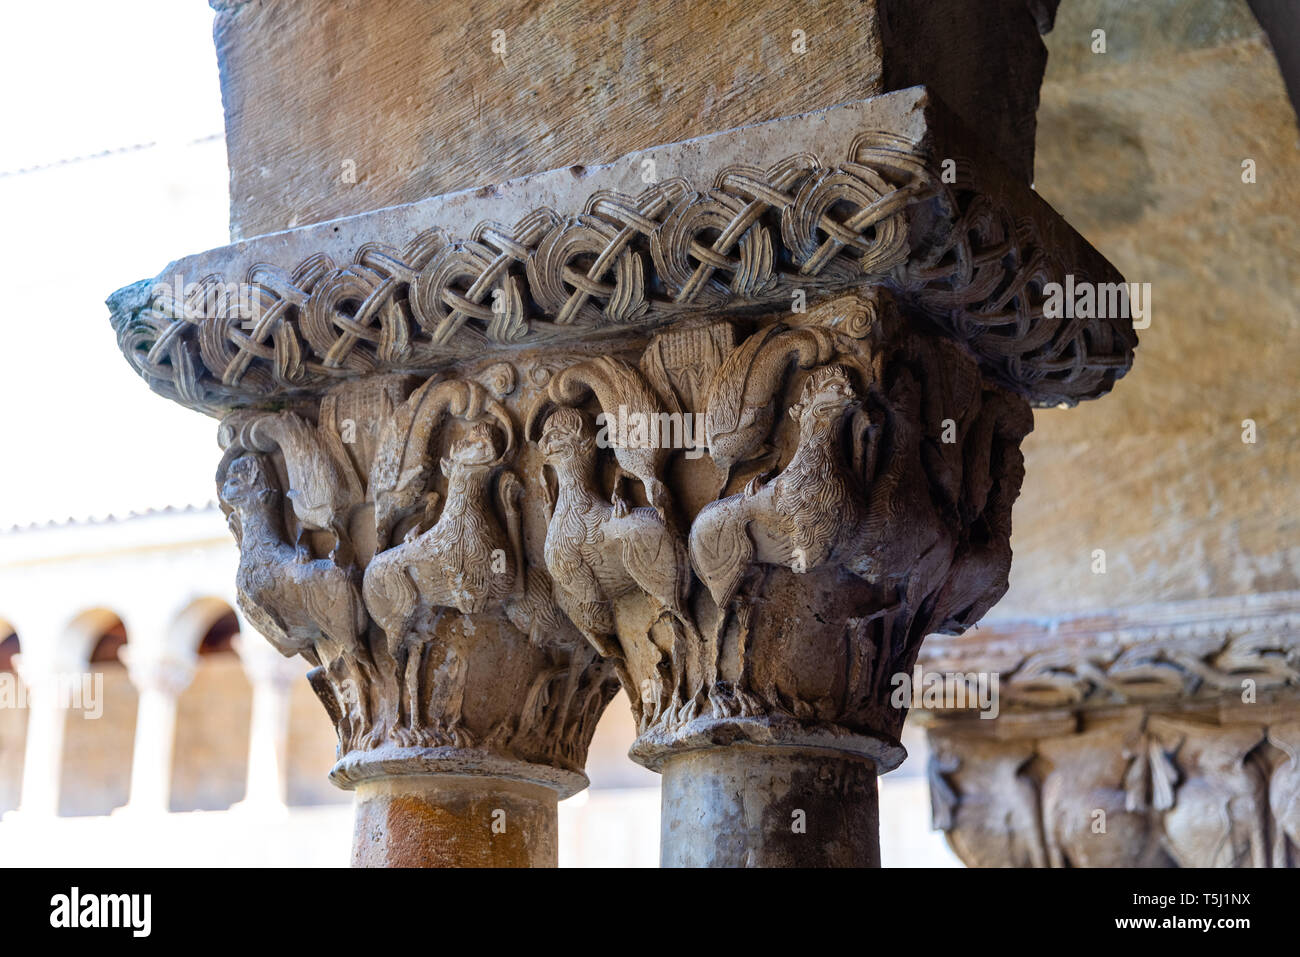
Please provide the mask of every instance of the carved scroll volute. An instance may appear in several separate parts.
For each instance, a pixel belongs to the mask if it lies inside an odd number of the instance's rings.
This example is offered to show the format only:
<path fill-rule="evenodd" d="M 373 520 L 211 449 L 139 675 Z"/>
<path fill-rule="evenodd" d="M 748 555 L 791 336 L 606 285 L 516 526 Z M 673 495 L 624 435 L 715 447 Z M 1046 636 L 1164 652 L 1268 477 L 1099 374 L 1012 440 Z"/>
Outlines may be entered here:
<path fill-rule="evenodd" d="M 538 543 L 531 561 L 525 533 L 523 484 L 516 472 L 516 416 L 507 399 L 517 386 L 514 369 L 498 362 L 469 377 L 383 377 L 344 384 L 322 399 L 312 422 L 309 412 L 236 412 L 221 426 L 225 450 L 218 482 L 242 551 L 238 580 L 241 603 L 253 621 L 284 654 L 301 654 L 320 666 L 311 678 L 340 734 L 340 760 L 333 777 L 345 786 L 394 768 L 426 767 L 437 751 L 436 769 L 506 774 L 553 785 L 567 794 L 581 786 L 581 768 L 595 723 L 614 692 L 613 672 L 559 611 Z"/>

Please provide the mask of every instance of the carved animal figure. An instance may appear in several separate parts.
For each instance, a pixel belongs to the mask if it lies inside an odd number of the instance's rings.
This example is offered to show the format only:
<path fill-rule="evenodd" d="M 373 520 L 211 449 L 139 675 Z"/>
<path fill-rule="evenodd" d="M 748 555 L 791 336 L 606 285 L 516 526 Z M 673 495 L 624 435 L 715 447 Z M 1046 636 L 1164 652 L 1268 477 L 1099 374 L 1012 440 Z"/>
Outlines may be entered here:
<path fill-rule="evenodd" d="M 1033 429 L 1032 413 L 1026 403 L 998 391 L 986 390 L 971 428 L 967 431 L 959 466 L 964 493 L 951 499 L 970 531 L 970 539 L 954 558 L 950 575 L 935 603 L 934 632 L 959 633 L 982 617 L 1005 594 L 1012 558 L 1010 541 L 1012 505 L 1019 492 L 1024 473 L 1020 441 Z"/>
<path fill-rule="evenodd" d="M 430 476 L 430 443 L 437 428 L 450 415 L 474 422 L 491 416 L 507 441 L 498 459 L 504 460 L 513 449 L 514 429 L 509 413 L 480 383 L 470 380 L 452 379 L 444 380 L 430 379 L 396 407 L 381 433 L 370 471 L 367 493 L 374 506 L 376 534 L 379 549 L 387 547 L 392 531 L 425 500 Z"/>
<path fill-rule="evenodd" d="M 663 411 L 658 397 L 637 369 L 623 360 L 606 355 L 565 368 L 551 379 L 546 399 L 532 409 L 525 430 L 531 437 L 534 424 L 540 413 L 552 403 L 575 406 L 589 391 L 595 395 L 603 413 L 611 423 L 621 415 L 643 415 L 653 425 Z M 644 444 L 613 445 L 620 478 L 629 474 L 642 482 L 649 503 L 664 517 L 669 515 L 670 495 L 660 476 L 672 449 L 655 442 Z"/>
<path fill-rule="evenodd" d="M 228 521 L 240 546 L 241 557 L 236 577 L 241 607 L 284 655 L 302 654 L 315 662 L 356 648 L 358 635 L 366 628 L 365 614 L 352 572 L 328 559 L 313 559 L 305 545 L 291 546 L 284 539 L 279 517 L 280 493 L 272 485 L 267 464 L 260 455 L 250 452 L 232 461 L 226 471 L 219 495 L 232 510 Z M 317 656 L 317 647 L 326 653 Z"/>
<path fill-rule="evenodd" d="M 1269 803 L 1273 818 L 1272 867 L 1289 867 L 1300 866 L 1300 722 L 1293 721 L 1269 728 L 1268 740 L 1286 754 L 1286 759 L 1278 764 L 1272 774 L 1269 784 Z"/>
<path fill-rule="evenodd" d="M 771 457 L 772 448 L 765 444 L 775 421 L 774 400 L 792 360 L 802 370 L 828 362 L 835 353 L 836 336 L 830 330 L 814 327 L 791 329 L 776 325 L 753 334 L 728 355 L 710 385 L 706 399 L 705 434 L 711 458 L 717 467 L 728 473 L 739 463 Z"/>
<path fill-rule="evenodd" d="M 691 528 L 689 540 L 691 562 L 720 609 L 728 607 L 751 563 L 778 564 L 801 573 L 834 560 L 842 544 L 852 538 L 862 518 L 858 486 L 845 461 L 837 433 L 846 413 L 857 404 L 857 396 L 844 370 L 837 365 L 817 369 L 806 381 L 800 400 L 789 412 L 799 424 L 799 441 L 789 463 L 775 479 L 763 487 L 755 477 L 743 492 L 712 503 L 701 510 Z"/>
<path fill-rule="evenodd" d="M 669 619 L 674 632 L 674 683 L 671 712 L 682 704 L 685 675 L 683 641 L 695 631 L 684 602 L 689 588 L 689 564 L 684 546 L 663 517 L 654 508 L 616 508 L 595 488 L 595 441 L 584 414 L 573 408 L 560 408 L 547 419 L 538 447 L 557 476 L 556 498 L 545 541 L 546 566 L 555 584 L 560 604 L 580 631 L 603 656 L 612 659 L 630 693 L 635 688 L 622 661 L 622 652 L 614 640 L 613 600 L 639 588 L 655 600 Z"/>
<path fill-rule="evenodd" d="M 1265 738 L 1264 728 L 1248 726 L 1217 728 L 1160 717 L 1151 719 L 1149 725 L 1158 739 L 1164 742 L 1182 776 L 1162 817 L 1166 846 L 1181 867 L 1267 867 L 1268 842 L 1266 832 L 1268 789 L 1262 773 L 1248 756 Z"/>
<path fill-rule="evenodd" d="M 935 826 L 943 829 L 954 852 L 970 867 L 1047 867 L 1048 862 L 1040 830 L 1040 806 L 1037 790 L 1025 771 L 1034 754 L 1033 743 L 987 740 L 964 742 L 959 746 L 950 740 L 933 738 L 930 774 Z"/>
<path fill-rule="evenodd" d="M 887 401 L 887 443 L 877 431 L 863 471 L 868 494 L 865 515 L 854 531 L 853 541 L 844 545 L 844 566 L 867 582 L 880 583 L 895 591 L 899 600 L 907 607 L 918 608 L 926 592 L 941 583 L 951 564 L 956 542 L 949 522 L 941 516 L 934 501 L 929 479 L 922 464 L 922 449 L 925 437 L 922 425 L 922 388 L 915 376 L 903 368 L 890 386 Z M 884 454 L 883 469 L 877 469 L 877 458 Z"/>
<path fill-rule="evenodd" d="M 1051 738 L 1038 742 L 1037 747 L 1049 767 L 1041 788 L 1043 828 L 1049 867 L 1147 867 L 1168 865 L 1158 843 L 1158 832 L 1147 810 L 1147 777 L 1164 773 L 1161 767 L 1150 769 L 1149 760 L 1162 760 L 1159 751 L 1149 756 L 1145 741 L 1139 739 L 1126 748 L 1119 743 L 1128 728 L 1105 727 L 1064 738 Z"/>
<path fill-rule="evenodd" d="M 283 536 L 280 493 L 273 485 L 269 463 L 259 454 L 247 452 L 225 465 L 220 488 L 220 499 L 232 509 L 228 520 L 241 552 L 236 578 L 240 607 L 249 620 L 286 656 L 299 654 L 329 671 L 337 687 L 356 689 L 358 640 L 368 624 L 353 570 L 328 559 L 313 559 L 305 544 L 289 545 Z M 361 701 L 354 696 L 343 702 L 349 713 L 348 726 L 354 730 L 364 718 Z"/>
<path fill-rule="evenodd" d="M 298 539 L 301 544 L 304 529 L 333 532 L 335 545 L 330 557 L 344 565 L 352 561 L 352 549 L 347 525 L 352 509 L 363 500 L 361 486 L 336 433 L 328 428 L 319 428 L 293 412 L 282 411 L 274 413 L 237 413 L 223 423 L 234 435 L 227 454 L 232 458 L 245 452 L 281 453 L 288 475 L 289 488 L 286 493 L 300 526 Z M 320 409 L 323 418 L 332 414 L 333 403 L 327 398 Z"/>
<path fill-rule="evenodd" d="M 510 543 L 489 501 L 489 486 L 498 457 L 490 425 L 480 421 L 454 443 L 440 465 L 448 481 L 446 501 L 437 522 L 425 531 L 413 526 L 403 543 L 376 555 L 365 572 L 363 590 L 366 606 L 385 634 L 390 654 L 397 660 L 405 659 L 406 688 L 412 735 L 420 744 L 428 737 L 420 701 L 420 682 L 427 644 L 444 609 L 453 608 L 465 615 L 476 614 L 513 591 L 516 570 L 508 560 Z M 438 669 L 428 712 L 440 716 L 455 693 L 457 674 L 456 649 L 444 649 L 449 657 Z M 464 738 L 453 724 L 443 730 L 454 739 Z M 507 512 L 517 506 L 509 497 L 501 504 Z"/>

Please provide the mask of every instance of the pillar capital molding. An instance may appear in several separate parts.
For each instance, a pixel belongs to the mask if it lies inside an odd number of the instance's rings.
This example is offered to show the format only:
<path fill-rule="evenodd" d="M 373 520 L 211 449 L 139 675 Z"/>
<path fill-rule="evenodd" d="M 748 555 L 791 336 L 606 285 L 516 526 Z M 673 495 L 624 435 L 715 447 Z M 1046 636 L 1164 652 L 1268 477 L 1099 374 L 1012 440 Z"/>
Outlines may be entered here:
<path fill-rule="evenodd" d="M 1131 364 L 1137 339 L 1127 316 L 1053 318 L 1043 313 L 1046 283 L 1120 283 L 1120 275 L 921 86 L 860 101 L 632 153 L 605 166 L 563 169 L 253 239 L 176 261 L 152 279 L 119 290 L 109 301 L 122 352 L 156 392 L 214 416 L 245 403 L 288 401 L 346 379 L 394 371 L 428 371 L 493 350 L 611 341 L 698 315 L 783 308 L 799 293 L 811 299 L 873 283 L 893 287 L 939 328 L 971 350 L 991 377 L 1039 405 L 1069 404 L 1106 393 Z"/>
<path fill-rule="evenodd" d="M 966 673 L 983 670 L 999 673 L 1001 712 L 1016 714 L 1063 709 L 1074 710 L 1197 699 L 1211 702 L 1253 691 L 1259 698 L 1300 696 L 1300 592 L 1281 592 L 1239 597 L 1184 601 L 1053 619 L 999 622 L 959 641 L 937 637 L 926 643 L 917 662 L 926 670 L 943 673 Z"/>
<path fill-rule="evenodd" d="M 932 751 L 929 771 L 934 822 L 966 863 L 979 866 L 1179 866 L 1284 867 L 1300 865 L 1300 592 L 1173 603 L 1042 622 L 999 623 L 961 641 L 931 639 L 919 656 L 918 667 L 933 674 L 990 674 L 999 676 L 998 716 L 988 721 L 970 710 L 927 708 L 917 714 L 927 729 Z"/>

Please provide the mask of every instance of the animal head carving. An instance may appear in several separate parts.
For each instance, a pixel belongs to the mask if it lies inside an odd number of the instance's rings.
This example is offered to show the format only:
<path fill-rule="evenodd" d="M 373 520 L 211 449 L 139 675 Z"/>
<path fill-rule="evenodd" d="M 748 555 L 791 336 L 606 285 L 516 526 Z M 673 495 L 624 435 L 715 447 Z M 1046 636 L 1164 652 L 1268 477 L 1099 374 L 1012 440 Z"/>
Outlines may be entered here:
<path fill-rule="evenodd" d="M 859 400 L 846 371 L 839 364 L 818 368 L 807 379 L 798 402 L 789 409 L 790 415 L 804 427 L 816 424 L 834 424 L 849 409 L 857 405 Z"/>
<path fill-rule="evenodd" d="M 441 459 L 441 468 L 444 475 L 451 476 L 452 472 L 458 469 L 462 471 L 479 471 L 488 469 L 499 462 L 496 440 L 492 427 L 486 422 L 477 422 L 452 444 L 447 457 Z"/>
<path fill-rule="evenodd" d="M 235 458 L 226 470 L 220 488 L 220 498 L 225 504 L 234 509 L 245 507 L 269 507 L 274 504 L 277 493 L 270 471 L 261 455 L 250 453 Z"/>
<path fill-rule="evenodd" d="M 593 451 L 595 443 L 585 417 L 579 410 L 569 407 L 561 407 L 546 420 L 538 446 L 547 462 L 553 463 L 586 457 Z"/>

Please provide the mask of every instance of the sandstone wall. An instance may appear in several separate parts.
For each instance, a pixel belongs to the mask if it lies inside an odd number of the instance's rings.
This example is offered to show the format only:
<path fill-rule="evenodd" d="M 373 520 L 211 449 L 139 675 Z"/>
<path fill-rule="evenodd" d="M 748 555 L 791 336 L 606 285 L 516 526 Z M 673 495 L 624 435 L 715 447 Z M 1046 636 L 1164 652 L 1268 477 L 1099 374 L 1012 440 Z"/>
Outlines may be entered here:
<path fill-rule="evenodd" d="M 1300 421 L 1293 415 L 1300 355 L 1300 216 L 1300 148 L 1296 120 L 1270 47 L 1243 0 L 1202 0 L 1124 4 L 1107 0 L 1065 0 L 1047 42 L 1050 53 L 1039 118 L 1036 189 L 1133 281 L 1152 283 L 1153 319 L 1142 335 L 1134 369 L 1104 401 L 1037 413 L 1035 432 L 1025 441 L 1026 481 L 1014 514 L 1012 585 L 995 616 L 1040 615 L 1166 600 L 1300 589 Z M 1091 30 L 1107 29 L 1107 54 L 1091 53 Z M 1092 573 L 1093 549 L 1106 550 L 1106 574 Z M 1258 181 L 1242 183 L 1242 160 L 1255 160 Z M 1257 423 L 1257 443 L 1242 443 L 1244 419 Z"/>

